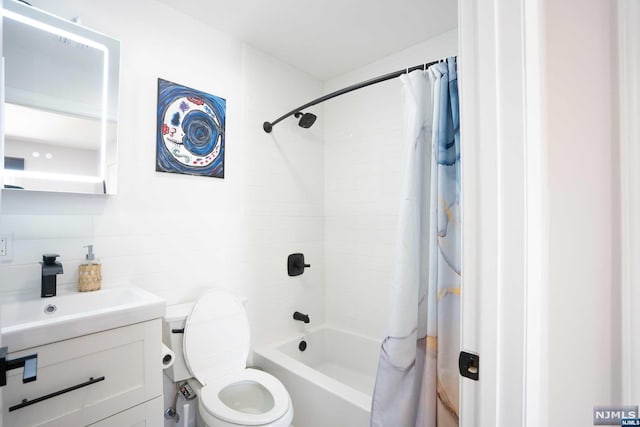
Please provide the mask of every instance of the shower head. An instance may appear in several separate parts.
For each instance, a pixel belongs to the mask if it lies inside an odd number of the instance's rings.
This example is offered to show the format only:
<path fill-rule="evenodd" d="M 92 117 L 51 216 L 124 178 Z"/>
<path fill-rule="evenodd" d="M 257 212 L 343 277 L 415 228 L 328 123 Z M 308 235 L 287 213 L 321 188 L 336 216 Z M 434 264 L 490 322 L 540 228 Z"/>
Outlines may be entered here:
<path fill-rule="evenodd" d="M 284 119 L 289 117 L 293 115 L 297 118 L 299 118 L 299 126 L 306 129 L 311 127 L 315 123 L 317 116 L 311 113 L 304 113 L 297 110 L 293 110 L 272 122 L 266 121 L 263 124 L 263 130 L 267 133 L 271 133 L 274 125 L 278 123 Z M 308 107 L 306 105 L 300 108 Z"/>
<path fill-rule="evenodd" d="M 306 113 L 298 112 L 293 115 L 297 118 L 300 118 L 299 123 L 298 123 L 300 127 L 305 128 L 309 128 L 313 125 L 317 118 L 317 116 L 311 113 Z"/>

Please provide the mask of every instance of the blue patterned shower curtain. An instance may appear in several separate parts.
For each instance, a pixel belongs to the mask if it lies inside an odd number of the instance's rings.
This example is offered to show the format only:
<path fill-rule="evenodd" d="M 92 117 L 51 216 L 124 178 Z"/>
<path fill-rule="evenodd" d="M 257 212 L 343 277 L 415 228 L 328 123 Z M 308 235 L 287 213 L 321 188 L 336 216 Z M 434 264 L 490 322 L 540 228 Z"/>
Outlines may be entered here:
<path fill-rule="evenodd" d="M 457 359 L 459 351 L 461 248 L 460 211 L 460 156 L 459 103 L 457 83 L 456 58 L 452 57 L 425 70 L 415 71 L 401 77 L 405 120 L 405 172 L 400 209 L 394 269 L 391 285 L 391 309 L 381 350 L 372 406 L 371 427 L 450 427 L 458 425 L 459 392 Z"/>

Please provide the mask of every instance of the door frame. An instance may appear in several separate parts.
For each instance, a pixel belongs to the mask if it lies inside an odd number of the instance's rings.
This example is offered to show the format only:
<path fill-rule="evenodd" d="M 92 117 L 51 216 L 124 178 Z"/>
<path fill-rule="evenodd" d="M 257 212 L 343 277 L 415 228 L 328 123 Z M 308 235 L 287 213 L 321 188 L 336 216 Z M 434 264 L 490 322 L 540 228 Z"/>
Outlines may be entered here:
<path fill-rule="evenodd" d="M 543 155 L 540 140 L 541 83 L 539 69 L 540 12 L 538 0 L 459 0 L 459 71 L 462 147 L 462 202 L 463 256 L 461 323 L 461 349 L 480 354 L 480 380 L 476 382 L 461 377 L 460 392 L 460 425 L 465 427 L 482 426 L 544 425 L 544 344 L 546 331 L 544 311 L 544 260 L 542 256 L 544 220 L 540 203 L 543 193 Z"/>
<path fill-rule="evenodd" d="M 619 111 L 621 211 L 620 217 L 621 251 L 621 324 L 622 368 L 621 372 L 622 398 L 625 404 L 638 404 L 640 400 L 640 342 L 637 338 L 637 334 L 640 329 L 640 316 L 634 314 L 640 301 L 640 267 L 637 262 L 640 257 L 640 183 L 640 124 L 637 119 L 640 115 L 640 50 L 640 3 L 636 0 L 617 0 L 617 20 L 618 28 L 617 41 L 618 47 Z"/>

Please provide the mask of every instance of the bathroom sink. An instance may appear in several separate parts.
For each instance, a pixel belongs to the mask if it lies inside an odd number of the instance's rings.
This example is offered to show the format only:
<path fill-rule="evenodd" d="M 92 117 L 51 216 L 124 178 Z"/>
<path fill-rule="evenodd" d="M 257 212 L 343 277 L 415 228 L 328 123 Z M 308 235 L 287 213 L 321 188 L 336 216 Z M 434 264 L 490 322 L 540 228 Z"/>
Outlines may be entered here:
<path fill-rule="evenodd" d="M 92 292 L 74 293 L 61 296 L 14 302 L 0 306 L 0 332 L 3 346 L 7 346 L 11 352 L 66 339 L 163 317 L 165 312 L 165 301 L 149 292 L 133 287 L 106 289 Z"/>

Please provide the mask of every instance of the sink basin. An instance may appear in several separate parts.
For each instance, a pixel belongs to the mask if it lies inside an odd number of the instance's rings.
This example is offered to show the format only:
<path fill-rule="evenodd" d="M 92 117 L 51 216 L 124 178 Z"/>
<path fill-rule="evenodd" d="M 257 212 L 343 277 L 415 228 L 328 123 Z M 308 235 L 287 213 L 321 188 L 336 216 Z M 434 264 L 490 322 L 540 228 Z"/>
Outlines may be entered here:
<path fill-rule="evenodd" d="M 2 345 L 7 347 L 12 352 L 66 339 L 141 322 L 165 316 L 165 300 L 139 288 L 127 287 L 125 288 L 115 288 L 83 293 L 74 293 L 66 295 L 4 304 L 0 306 L 0 334 L 2 334 Z"/>

